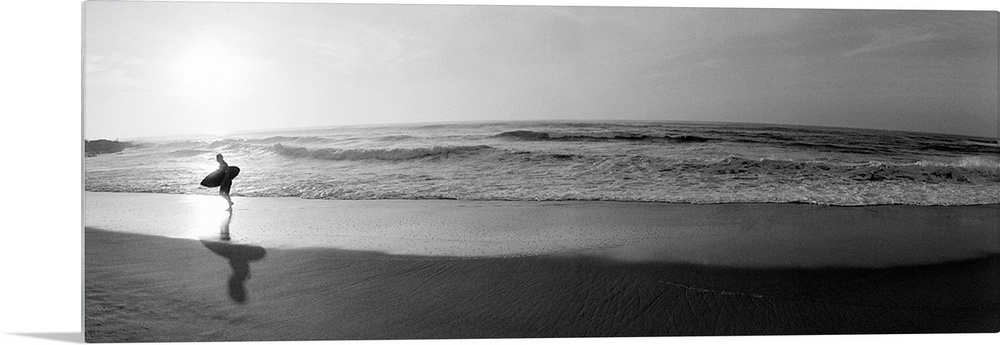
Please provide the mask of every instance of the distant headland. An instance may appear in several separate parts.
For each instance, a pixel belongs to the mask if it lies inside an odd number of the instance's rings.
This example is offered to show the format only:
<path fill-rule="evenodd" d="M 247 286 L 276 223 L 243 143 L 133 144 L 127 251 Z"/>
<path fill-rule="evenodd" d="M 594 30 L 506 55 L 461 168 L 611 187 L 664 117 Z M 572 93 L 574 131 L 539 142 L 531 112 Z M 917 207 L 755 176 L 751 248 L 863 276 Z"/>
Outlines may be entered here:
<path fill-rule="evenodd" d="M 99 139 L 97 140 L 85 140 L 85 153 L 88 157 L 98 155 L 96 154 L 110 153 L 114 153 L 122 151 L 126 148 L 135 147 L 140 146 L 136 143 L 114 140 L 114 141 L 103 139 Z"/>

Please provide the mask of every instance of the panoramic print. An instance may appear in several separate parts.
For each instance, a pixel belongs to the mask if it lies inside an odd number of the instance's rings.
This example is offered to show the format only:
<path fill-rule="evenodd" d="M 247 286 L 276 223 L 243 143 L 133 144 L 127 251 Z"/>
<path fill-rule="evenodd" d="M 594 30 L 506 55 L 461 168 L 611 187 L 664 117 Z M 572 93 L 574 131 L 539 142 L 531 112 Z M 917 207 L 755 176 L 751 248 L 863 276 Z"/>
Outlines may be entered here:
<path fill-rule="evenodd" d="M 1000 332 L 1000 155 L 998 113 L 998 12 L 762 9 L 89 1 L 83 4 L 84 332 L 87 342 L 129 342 L 507 338 L 944 333 Z"/>

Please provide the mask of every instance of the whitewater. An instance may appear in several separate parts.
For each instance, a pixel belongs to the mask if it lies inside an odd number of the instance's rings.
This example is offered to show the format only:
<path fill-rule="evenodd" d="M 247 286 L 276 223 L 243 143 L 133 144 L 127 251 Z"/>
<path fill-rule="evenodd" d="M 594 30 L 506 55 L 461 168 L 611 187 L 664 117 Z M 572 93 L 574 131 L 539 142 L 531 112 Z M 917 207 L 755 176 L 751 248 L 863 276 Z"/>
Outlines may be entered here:
<path fill-rule="evenodd" d="M 847 206 L 893 204 L 922 205 L 1000 204 L 1000 149 L 995 138 L 859 129 L 749 124 L 638 122 L 495 122 L 356 126 L 251 132 L 202 137 L 141 139 L 123 151 L 84 158 L 84 187 L 86 191 L 191 194 L 216 194 L 217 190 L 199 186 L 198 181 L 216 168 L 215 153 L 224 154 L 228 163 L 242 168 L 232 190 L 234 197 L 292 197 L 341 200 L 410 199 L 505 200 L 544 201 L 584 200 L 689 203 L 806 203 Z"/>

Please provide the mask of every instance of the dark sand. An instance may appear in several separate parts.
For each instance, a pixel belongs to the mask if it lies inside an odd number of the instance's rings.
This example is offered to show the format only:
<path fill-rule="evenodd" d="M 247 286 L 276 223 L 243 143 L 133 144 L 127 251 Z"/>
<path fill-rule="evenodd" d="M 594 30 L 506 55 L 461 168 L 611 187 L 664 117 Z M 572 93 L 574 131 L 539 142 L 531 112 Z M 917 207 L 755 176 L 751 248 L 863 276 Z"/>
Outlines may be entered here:
<path fill-rule="evenodd" d="M 790 334 L 994 332 L 1000 329 L 1000 256 L 994 255 L 944 263 L 882 268 L 739 268 L 661 261 L 613 260 L 603 256 L 580 254 L 469 258 L 407 256 L 333 249 L 276 249 L 244 244 L 160 237 L 87 228 L 85 234 L 85 337 L 88 342 L 460 338 Z"/>

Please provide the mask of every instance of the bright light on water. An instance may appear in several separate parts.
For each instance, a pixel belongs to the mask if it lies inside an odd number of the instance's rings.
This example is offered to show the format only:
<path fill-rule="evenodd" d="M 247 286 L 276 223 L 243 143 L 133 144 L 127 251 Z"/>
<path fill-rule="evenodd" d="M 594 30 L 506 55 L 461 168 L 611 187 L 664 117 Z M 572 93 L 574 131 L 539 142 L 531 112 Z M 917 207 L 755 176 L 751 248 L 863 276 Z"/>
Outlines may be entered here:
<path fill-rule="evenodd" d="M 225 210 L 228 207 L 226 201 L 220 197 L 188 196 L 184 199 L 184 208 L 187 214 L 178 214 L 177 217 L 188 217 L 192 225 L 178 237 L 196 239 L 209 237 L 213 237 L 217 238 L 223 231 L 228 232 L 228 224 L 231 213 Z"/>

